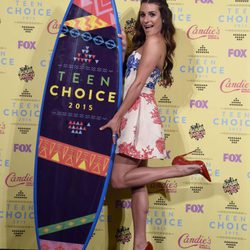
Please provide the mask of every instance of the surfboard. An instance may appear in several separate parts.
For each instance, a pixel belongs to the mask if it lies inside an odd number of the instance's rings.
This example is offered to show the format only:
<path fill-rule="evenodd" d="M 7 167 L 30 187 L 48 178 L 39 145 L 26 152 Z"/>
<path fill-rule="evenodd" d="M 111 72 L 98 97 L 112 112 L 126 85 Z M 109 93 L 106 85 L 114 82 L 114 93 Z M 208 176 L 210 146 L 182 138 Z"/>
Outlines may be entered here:
<path fill-rule="evenodd" d="M 70 2 L 60 28 L 53 51 L 47 76 L 43 98 L 37 138 L 37 147 L 35 161 L 34 186 L 34 199 L 36 232 L 38 248 L 43 250 L 56 249 L 86 249 L 99 217 L 107 189 L 112 168 L 115 147 L 112 143 L 111 130 L 99 131 L 100 127 L 110 120 L 120 105 L 122 84 L 122 58 L 121 43 L 116 34 L 120 32 L 116 7 L 114 1 L 90 0 L 86 1 L 80 0 L 75 0 Z"/>

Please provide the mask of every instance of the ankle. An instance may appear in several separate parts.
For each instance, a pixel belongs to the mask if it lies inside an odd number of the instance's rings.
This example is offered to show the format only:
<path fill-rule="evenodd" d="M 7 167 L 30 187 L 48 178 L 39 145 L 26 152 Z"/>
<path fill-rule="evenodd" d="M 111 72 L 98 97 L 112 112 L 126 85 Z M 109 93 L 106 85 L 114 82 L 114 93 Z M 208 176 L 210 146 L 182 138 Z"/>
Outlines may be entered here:
<path fill-rule="evenodd" d="M 147 242 L 145 241 L 141 241 L 143 242 L 136 242 L 134 245 L 134 250 L 145 250 L 145 249 L 147 246 Z"/>
<path fill-rule="evenodd" d="M 193 165 L 189 164 L 191 165 L 179 165 L 174 167 L 178 167 L 177 168 L 180 173 L 180 176 L 187 176 L 193 174 L 197 174 L 201 172 L 201 167 L 199 165 L 191 164 Z"/>

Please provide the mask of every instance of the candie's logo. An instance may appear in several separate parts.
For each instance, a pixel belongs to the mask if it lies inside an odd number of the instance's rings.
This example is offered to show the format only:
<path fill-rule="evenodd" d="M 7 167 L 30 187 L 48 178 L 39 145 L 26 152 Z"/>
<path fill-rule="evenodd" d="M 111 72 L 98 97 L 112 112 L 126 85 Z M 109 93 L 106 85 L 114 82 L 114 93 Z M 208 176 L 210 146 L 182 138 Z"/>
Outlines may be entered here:
<path fill-rule="evenodd" d="M 50 21 L 47 26 L 47 30 L 49 34 L 57 34 L 59 30 L 60 26 L 60 24 L 57 19 L 54 19 Z"/>
<path fill-rule="evenodd" d="M 184 233 L 186 234 L 181 235 L 178 240 L 178 244 L 180 248 L 185 249 L 195 247 L 202 249 L 210 249 L 211 244 L 211 240 L 210 237 L 207 237 L 207 238 L 202 235 L 200 235 L 197 237 L 191 237 L 188 233 Z"/>
<path fill-rule="evenodd" d="M 201 39 L 199 38 L 215 39 L 219 39 L 220 29 L 217 27 L 215 28 L 211 26 L 205 28 L 201 28 L 197 25 L 192 25 L 187 31 L 187 37 L 192 40 Z"/>
<path fill-rule="evenodd" d="M 6 186 L 11 187 L 16 187 L 22 185 L 28 186 L 32 186 L 33 184 L 33 176 L 31 176 L 31 175 L 27 173 L 26 175 L 22 176 L 16 176 L 18 175 L 14 172 L 11 173 L 6 177 L 5 182 Z"/>
<path fill-rule="evenodd" d="M 220 90 L 224 93 L 230 93 L 235 91 L 239 91 L 243 93 L 250 93 L 250 83 L 245 80 L 242 80 L 238 82 L 234 81 L 231 80 L 231 78 L 227 78 L 223 80 L 220 85 Z"/>
<path fill-rule="evenodd" d="M 148 192 L 150 193 L 154 193 L 162 191 L 166 193 L 175 193 L 177 192 L 177 188 L 178 186 L 177 182 L 173 181 L 166 180 L 165 182 L 155 182 L 148 184 Z"/>

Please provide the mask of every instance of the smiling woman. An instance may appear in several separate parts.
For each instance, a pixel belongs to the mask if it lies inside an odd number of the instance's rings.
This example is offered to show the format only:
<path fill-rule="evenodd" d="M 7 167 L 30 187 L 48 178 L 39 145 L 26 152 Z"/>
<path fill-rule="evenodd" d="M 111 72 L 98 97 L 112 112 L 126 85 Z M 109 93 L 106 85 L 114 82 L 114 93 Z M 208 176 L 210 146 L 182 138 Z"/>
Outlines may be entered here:
<path fill-rule="evenodd" d="M 127 68 L 125 73 L 124 94 L 123 103 L 112 119 L 106 124 L 99 129 L 103 130 L 109 127 L 112 131 L 113 142 L 117 144 L 116 154 L 113 167 L 111 179 L 111 183 L 114 188 L 131 188 L 132 192 L 132 200 L 131 205 L 134 228 L 134 235 L 133 250 L 152 250 L 154 246 L 146 240 L 146 222 L 148 211 L 148 195 L 146 185 L 152 182 L 163 179 L 185 176 L 200 173 L 210 180 L 203 162 L 189 164 L 181 157 L 175 159 L 173 166 L 153 168 L 147 166 L 147 159 L 167 159 L 167 154 L 165 148 L 164 132 L 159 112 L 154 94 L 157 83 L 165 87 L 172 86 L 173 80 L 171 73 L 173 66 L 173 55 L 176 45 L 174 39 L 175 29 L 172 22 L 172 13 L 165 0 L 142 0 L 135 27 L 136 32 L 132 40 L 133 43 L 132 50 L 127 60 Z M 123 51 L 126 51 L 126 37 L 124 33 L 122 34 L 123 46 Z"/>
<path fill-rule="evenodd" d="M 160 33 L 164 41 L 164 47 L 162 51 L 166 53 L 164 63 L 162 67 L 162 72 L 161 77 L 159 83 L 165 87 L 172 85 L 173 79 L 171 73 L 173 66 L 173 57 L 176 46 L 175 39 L 174 41 L 175 29 L 172 19 L 173 19 L 173 15 L 167 4 L 165 0 L 152 0 L 148 1 L 145 0 L 141 1 L 141 6 L 139 14 L 136 22 L 135 27 L 136 32 L 132 40 L 133 44 L 132 50 L 136 50 L 140 48 L 144 43 L 147 37 L 151 36 L 152 37 Z"/>
<path fill-rule="evenodd" d="M 145 34 L 152 35 L 157 35 L 157 33 L 161 31 L 162 24 L 162 20 L 161 15 L 159 9 L 155 4 L 153 7 L 153 8 L 148 5 L 144 5 L 144 8 L 141 8 L 140 13 L 139 11 L 140 22 L 143 26 L 143 27 Z"/>

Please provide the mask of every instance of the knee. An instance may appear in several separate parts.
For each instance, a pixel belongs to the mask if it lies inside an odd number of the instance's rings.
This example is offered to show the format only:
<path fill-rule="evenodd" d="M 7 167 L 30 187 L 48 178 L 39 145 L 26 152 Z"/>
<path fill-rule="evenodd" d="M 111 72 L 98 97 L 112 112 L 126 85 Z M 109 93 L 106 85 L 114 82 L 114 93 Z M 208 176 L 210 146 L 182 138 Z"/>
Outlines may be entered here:
<path fill-rule="evenodd" d="M 118 178 L 112 175 L 111 178 L 111 186 L 115 189 L 120 189 L 125 188 L 125 185 L 124 185 L 122 180 L 120 179 L 122 178 Z"/>

